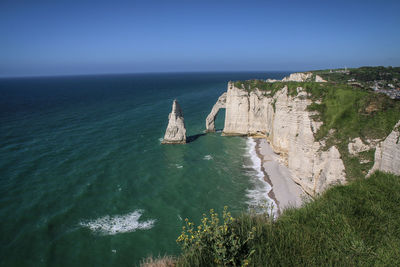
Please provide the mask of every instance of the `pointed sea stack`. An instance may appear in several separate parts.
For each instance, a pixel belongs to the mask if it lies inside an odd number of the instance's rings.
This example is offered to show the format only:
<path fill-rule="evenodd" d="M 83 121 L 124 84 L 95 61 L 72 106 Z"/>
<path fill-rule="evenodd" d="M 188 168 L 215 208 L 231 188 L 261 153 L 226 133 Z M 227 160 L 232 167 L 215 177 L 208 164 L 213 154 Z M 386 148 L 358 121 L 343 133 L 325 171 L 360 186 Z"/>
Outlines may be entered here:
<path fill-rule="evenodd" d="M 184 122 L 183 112 L 176 99 L 173 102 L 171 114 L 170 112 L 169 116 L 169 120 L 168 124 L 162 144 L 185 144 L 186 142 L 186 130 Z"/>

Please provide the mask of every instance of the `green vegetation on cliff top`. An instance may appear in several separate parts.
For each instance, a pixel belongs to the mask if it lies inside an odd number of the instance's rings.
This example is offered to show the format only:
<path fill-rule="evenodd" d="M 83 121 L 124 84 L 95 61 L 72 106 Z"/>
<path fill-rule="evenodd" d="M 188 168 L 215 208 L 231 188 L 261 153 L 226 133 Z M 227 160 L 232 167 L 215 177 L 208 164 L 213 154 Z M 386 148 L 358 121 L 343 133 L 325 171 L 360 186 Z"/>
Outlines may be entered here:
<path fill-rule="evenodd" d="M 297 209 L 287 209 L 278 219 L 273 220 L 266 215 L 244 214 L 232 221 L 228 220 L 226 234 L 216 233 L 220 230 L 216 229 L 207 236 L 219 238 L 203 240 L 185 248 L 182 255 L 177 259 L 177 266 L 223 266 L 216 263 L 220 261 L 220 253 L 230 251 L 222 255 L 234 256 L 226 266 L 237 266 L 248 262 L 249 266 L 400 266 L 400 205 L 400 177 L 388 174 L 377 172 L 368 179 L 361 179 L 344 186 L 337 186 L 328 190 L 321 196 Z M 232 237 L 237 242 L 231 242 Z"/>
<path fill-rule="evenodd" d="M 362 83 L 366 83 L 375 81 L 398 82 L 400 79 L 400 67 L 387 67 L 380 66 L 376 67 L 365 67 L 344 69 L 334 70 L 321 70 L 313 71 L 311 72 L 320 76 L 324 79 L 328 81 L 333 82 L 345 83 L 351 81 Z"/>

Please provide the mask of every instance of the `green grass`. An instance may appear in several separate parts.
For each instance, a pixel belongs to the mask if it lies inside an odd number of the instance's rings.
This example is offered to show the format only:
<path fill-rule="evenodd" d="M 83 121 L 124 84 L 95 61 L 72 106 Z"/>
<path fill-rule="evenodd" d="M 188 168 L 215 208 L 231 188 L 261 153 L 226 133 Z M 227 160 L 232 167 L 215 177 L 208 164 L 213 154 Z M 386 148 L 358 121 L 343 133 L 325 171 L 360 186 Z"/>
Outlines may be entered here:
<path fill-rule="evenodd" d="M 241 238 L 245 239 L 249 232 L 255 232 L 254 237 L 244 250 L 255 250 L 250 259 L 250 266 L 400 266 L 400 177 L 379 172 L 366 179 L 360 179 L 345 186 L 337 186 L 330 189 L 313 201 L 306 204 L 301 208 L 285 210 L 277 220 L 272 220 L 265 215 L 243 214 L 229 226 Z M 192 253 L 188 255 L 182 254 L 177 261 L 177 266 L 213 266 L 213 259 L 203 253 Z"/>
<path fill-rule="evenodd" d="M 316 140 L 326 140 L 325 150 L 335 145 L 339 150 L 346 169 L 347 179 L 351 180 L 364 177 L 368 170 L 372 167 L 372 163 L 368 164 L 360 164 L 359 158 L 349 155 L 348 150 L 348 143 L 356 137 L 360 137 L 364 141 L 369 140 L 384 139 L 392 131 L 394 126 L 400 119 L 400 101 L 393 100 L 386 96 L 381 94 L 377 94 L 342 84 L 332 84 L 328 83 L 308 91 L 312 94 L 313 103 L 307 109 L 318 112 L 314 119 L 324 122 L 315 135 Z M 363 159 L 370 159 L 374 151 L 370 150 L 369 157 Z M 321 101 L 318 105 L 316 100 Z"/>
<path fill-rule="evenodd" d="M 297 90 L 296 90 L 298 87 L 311 86 L 316 83 L 312 82 L 276 82 L 272 83 L 266 82 L 262 80 L 249 80 L 245 81 L 237 81 L 234 83 L 235 87 L 243 89 L 247 91 L 248 92 L 254 91 L 254 90 L 258 89 L 264 93 L 264 95 L 273 96 L 275 95 L 275 93 L 282 89 L 285 86 L 289 87 L 288 88 L 288 95 L 293 96 L 297 95 Z"/>

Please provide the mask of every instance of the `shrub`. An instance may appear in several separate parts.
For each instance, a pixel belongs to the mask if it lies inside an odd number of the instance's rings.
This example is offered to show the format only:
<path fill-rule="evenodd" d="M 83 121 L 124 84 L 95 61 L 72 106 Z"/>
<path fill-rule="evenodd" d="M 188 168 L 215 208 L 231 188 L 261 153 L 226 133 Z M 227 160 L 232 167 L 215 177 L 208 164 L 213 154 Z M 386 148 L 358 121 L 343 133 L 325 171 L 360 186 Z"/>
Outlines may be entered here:
<path fill-rule="evenodd" d="M 188 265 L 199 266 L 208 266 L 214 264 L 226 266 L 246 266 L 250 263 L 250 259 L 255 250 L 250 250 L 249 242 L 254 239 L 254 229 L 247 231 L 244 236 L 237 226 L 235 220 L 228 211 L 227 206 L 225 206 L 223 212 L 221 225 L 218 214 L 211 209 L 209 217 L 204 214 L 200 225 L 196 226 L 185 218 L 186 224 L 182 230 L 182 234 L 178 237 L 177 242 L 181 245 L 183 252 L 183 257 L 191 260 Z M 188 263 L 187 260 L 182 262 Z"/>

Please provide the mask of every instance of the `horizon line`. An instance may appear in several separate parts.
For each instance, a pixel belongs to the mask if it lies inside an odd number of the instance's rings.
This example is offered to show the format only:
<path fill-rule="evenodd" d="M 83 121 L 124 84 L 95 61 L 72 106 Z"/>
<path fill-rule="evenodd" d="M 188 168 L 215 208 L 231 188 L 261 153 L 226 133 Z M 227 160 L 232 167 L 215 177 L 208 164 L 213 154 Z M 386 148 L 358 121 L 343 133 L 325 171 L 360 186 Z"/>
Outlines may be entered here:
<path fill-rule="evenodd" d="M 181 71 L 152 71 L 114 72 L 99 72 L 77 73 L 41 74 L 4 75 L 0 74 L 0 79 L 25 78 L 38 78 L 65 77 L 88 76 L 98 76 L 103 75 L 107 76 L 116 75 L 123 75 L 146 74 L 170 74 L 209 73 L 251 73 L 274 72 L 303 72 L 333 69 L 341 69 L 346 67 L 344 66 L 341 67 L 337 66 L 336 67 L 328 68 L 327 67 L 321 68 L 311 69 L 303 68 L 295 70 L 232 70 L 203 70 Z M 359 66 L 351 66 L 346 68 L 350 69 L 364 67 L 390 67 L 391 65 L 386 66 L 382 65 L 361 65 Z M 391 66 L 392 67 L 398 67 L 396 66 Z"/>
<path fill-rule="evenodd" d="M 304 70 L 234 70 L 236 71 L 230 70 L 211 70 L 209 71 L 203 70 L 199 71 L 157 71 L 151 72 L 153 71 L 145 72 L 109 72 L 87 73 L 65 74 L 43 74 L 21 75 L 14 75 L 4 76 L 0 74 L 0 79 L 17 78 L 37 78 L 66 77 L 87 76 L 104 76 L 121 75 L 144 74 L 179 74 L 202 73 L 252 73 L 275 72 L 301 72 Z"/>

